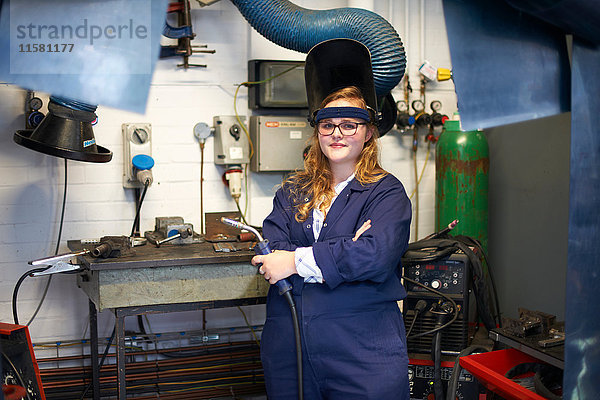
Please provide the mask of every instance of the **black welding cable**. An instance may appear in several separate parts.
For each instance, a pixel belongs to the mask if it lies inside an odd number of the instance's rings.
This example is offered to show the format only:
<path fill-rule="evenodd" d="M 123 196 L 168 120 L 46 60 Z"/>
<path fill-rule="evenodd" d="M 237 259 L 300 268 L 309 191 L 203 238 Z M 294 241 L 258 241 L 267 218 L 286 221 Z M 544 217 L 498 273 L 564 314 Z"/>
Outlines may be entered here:
<path fill-rule="evenodd" d="M 441 374 L 441 345 L 442 331 L 438 330 L 434 335 L 432 342 L 432 357 L 434 361 L 434 372 L 433 383 L 434 389 L 435 399 L 439 399 L 443 400 L 445 398 L 444 393 Z M 436 327 L 440 326 L 441 324 L 437 322 Z"/>
<path fill-rule="evenodd" d="M 489 263 L 487 256 L 483 250 L 480 245 L 481 250 L 481 254 L 482 254 L 485 262 L 488 267 L 488 272 L 492 288 L 496 311 L 497 317 L 498 327 L 502 327 L 501 313 L 500 308 L 499 302 L 498 293 L 496 286 L 494 275 L 493 275 L 491 266 Z"/>
<path fill-rule="evenodd" d="M 55 250 L 54 255 L 58 255 L 62 233 L 63 227 L 65 210 L 67 193 L 67 159 L 64 159 L 64 186 L 62 206 L 61 216 L 59 226 L 58 236 Z M 29 326 L 33 321 L 37 315 L 42 305 L 45 300 L 48 290 L 52 280 L 53 275 L 51 273 L 48 277 L 42 296 L 35 311 L 26 325 Z"/>
<path fill-rule="evenodd" d="M 145 328 L 142 315 L 138 315 L 137 318 L 138 328 L 141 334 L 143 335 L 147 335 L 147 332 Z M 147 336 L 144 337 L 147 339 Z"/>
<path fill-rule="evenodd" d="M 100 371 L 106 359 L 111 346 L 115 336 L 116 331 L 114 327 L 110 337 L 110 338 L 106 347 L 104 351 L 103 355 L 99 364 L 98 370 Z M 91 381 L 85 389 L 80 398 L 80 400 L 83 400 L 86 394 L 93 384 L 95 382 Z"/>
<path fill-rule="evenodd" d="M 303 373 L 302 352 L 299 322 L 296 309 L 295 303 L 292 296 L 290 291 L 288 291 L 283 294 L 287 301 L 291 311 L 293 323 L 295 339 L 296 350 L 297 360 L 297 374 L 298 396 L 298 400 L 303 400 Z"/>
<path fill-rule="evenodd" d="M 420 315 L 425 309 L 427 305 L 426 301 L 422 299 L 421 299 L 415 304 L 414 315 L 413 320 L 412 320 L 409 328 L 405 336 L 409 336 L 414 326 L 417 319 Z"/>
<path fill-rule="evenodd" d="M 494 299 L 494 303 L 498 326 L 502 328 L 501 314 L 499 302 L 498 293 L 494 276 L 492 268 L 490 264 L 487 256 L 480 242 L 473 238 L 466 236 L 458 236 L 456 237 L 464 240 L 468 242 L 467 244 L 476 247 L 479 251 L 482 256 L 484 261 L 488 268 L 487 269 L 490 281 L 492 288 L 492 294 Z"/>
<path fill-rule="evenodd" d="M 433 390 L 434 389 L 435 398 L 442 400 L 445 398 L 444 389 L 442 382 L 441 370 L 442 354 L 441 346 L 442 340 L 442 326 L 444 321 L 449 315 L 451 311 L 455 311 L 451 307 L 448 302 L 445 302 L 431 311 L 432 313 L 437 314 L 437 317 L 435 327 L 439 329 L 434 335 L 432 341 L 432 345 L 431 356 L 434 363 Z"/>
<path fill-rule="evenodd" d="M 144 326 L 142 315 L 138 315 L 137 318 L 138 328 L 140 332 L 141 333 L 145 335 L 147 334 L 147 333 Z M 137 210 L 140 203 L 140 196 L 141 192 L 139 188 L 134 188 L 134 194 L 136 205 L 136 210 Z M 140 230 L 140 226 L 139 219 L 138 217 L 134 223 L 131 237 L 132 236 L 133 236 L 137 233 L 139 236 Z"/>
<path fill-rule="evenodd" d="M 460 358 L 471 354 L 475 352 L 487 352 L 488 349 L 476 345 L 472 345 L 461 351 L 456 358 L 451 375 L 448 383 L 446 396 L 446 400 L 456 400 L 456 392 L 458 388 L 458 383 L 461 371 L 460 362 L 459 364 Z"/>
<path fill-rule="evenodd" d="M 499 304 L 498 293 L 495 280 L 492 269 L 487 256 L 480 242 L 472 238 L 464 236 L 464 238 L 471 239 L 473 245 L 478 248 L 479 252 L 482 256 L 485 263 L 488 267 L 487 269 L 492 287 L 492 289 L 495 305 L 495 309 L 497 316 L 498 327 L 501 327 L 501 313 Z"/>
<path fill-rule="evenodd" d="M 130 236 L 134 236 L 135 234 L 140 232 L 140 212 L 143 200 L 146 194 L 147 189 L 149 185 L 149 180 L 144 185 L 144 189 L 142 194 L 140 195 L 140 188 L 134 188 L 134 195 L 136 203 L 136 214 Z M 138 328 L 143 335 L 146 335 L 147 333 L 144 326 L 142 315 L 137 315 Z"/>
<path fill-rule="evenodd" d="M 130 236 L 134 236 L 136 229 L 136 227 L 140 219 L 140 213 L 142 205 L 143 202 L 148 188 L 150 184 L 150 183 L 149 179 L 145 181 L 143 190 L 136 208 L 136 213 L 133 224 Z"/>
<path fill-rule="evenodd" d="M 459 310 L 454 300 L 448 296 L 436 290 L 424 285 L 421 283 L 411 279 L 404 276 L 403 275 L 402 279 L 418 286 L 422 287 L 427 290 L 449 301 L 452 305 L 454 312 L 452 319 L 448 322 L 439 327 L 436 327 L 428 331 L 420 333 L 407 337 L 407 339 L 412 339 L 424 336 L 430 334 L 434 333 L 443 329 L 450 325 L 457 319 L 459 314 Z"/>
<path fill-rule="evenodd" d="M 140 202 L 140 198 L 141 192 L 140 188 L 134 188 L 134 190 L 135 206 L 137 211 L 138 206 Z M 140 232 L 140 227 L 139 218 L 138 220 L 134 227 L 135 233 L 139 234 Z"/>
<path fill-rule="evenodd" d="M 45 267 L 35 268 L 28 271 L 20 277 L 15 286 L 12 297 L 12 303 L 13 319 L 15 324 L 19 324 L 17 308 L 17 298 L 19 289 L 24 280 L 29 276 L 34 273 L 45 271 L 47 269 L 51 266 L 47 266 Z"/>
<path fill-rule="evenodd" d="M 428 252 L 423 254 L 415 255 L 408 250 L 403 257 L 402 261 L 402 265 L 412 265 L 421 264 L 438 260 L 444 258 L 453 254 L 456 252 L 456 248 L 450 247 L 431 252 Z M 418 241 L 414 243 L 419 243 Z"/>
<path fill-rule="evenodd" d="M 59 250 L 60 242 L 62 234 L 64 219 L 66 203 L 67 193 L 67 176 L 68 178 L 67 171 L 68 171 L 67 164 L 67 159 L 64 159 L 64 183 L 63 200 L 62 204 L 61 217 L 60 221 L 57 241 L 55 251 L 55 255 L 57 255 Z"/>

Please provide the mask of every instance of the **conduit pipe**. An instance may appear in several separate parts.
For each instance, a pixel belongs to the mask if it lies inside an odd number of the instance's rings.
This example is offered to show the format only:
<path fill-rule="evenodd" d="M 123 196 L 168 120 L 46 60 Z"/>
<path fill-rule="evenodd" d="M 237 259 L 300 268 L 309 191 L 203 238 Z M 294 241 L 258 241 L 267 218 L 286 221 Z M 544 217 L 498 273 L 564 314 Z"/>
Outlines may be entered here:
<path fill-rule="evenodd" d="M 384 97 L 402 80 L 406 64 L 406 57 L 401 40 L 394 28 L 382 17 L 371 11 L 355 8 L 341 8 L 326 10 L 312 10 L 300 7 L 287 0 L 231 0 L 251 26 L 267 39 L 285 48 L 306 53 L 314 46 L 323 41 L 336 38 L 347 38 L 356 40 L 364 44 L 371 51 L 373 74 L 377 97 Z"/>

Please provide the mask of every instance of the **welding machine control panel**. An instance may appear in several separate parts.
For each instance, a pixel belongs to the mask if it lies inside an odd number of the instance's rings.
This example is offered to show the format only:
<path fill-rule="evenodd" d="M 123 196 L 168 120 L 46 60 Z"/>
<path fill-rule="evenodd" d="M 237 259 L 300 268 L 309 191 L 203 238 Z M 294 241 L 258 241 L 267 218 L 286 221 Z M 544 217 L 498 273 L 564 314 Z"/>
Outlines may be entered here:
<path fill-rule="evenodd" d="M 431 288 L 447 294 L 457 294 L 464 293 L 467 289 L 468 280 L 465 274 L 465 263 L 461 260 L 446 259 L 432 262 L 419 264 L 405 267 L 405 276 L 420 283 Z M 425 292 L 426 289 L 405 281 L 406 290 L 417 292 Z"/>

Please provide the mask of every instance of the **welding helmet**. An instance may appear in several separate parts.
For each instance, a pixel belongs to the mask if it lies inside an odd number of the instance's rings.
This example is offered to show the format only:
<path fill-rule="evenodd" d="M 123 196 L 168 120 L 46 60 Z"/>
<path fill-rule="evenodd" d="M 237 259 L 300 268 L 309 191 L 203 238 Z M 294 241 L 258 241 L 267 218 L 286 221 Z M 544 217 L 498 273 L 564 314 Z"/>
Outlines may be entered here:
<path fill-rule="evenodd" d="M 378 126 L 381 119 L 381 113 L 378 112 L 376 92 L 373 77 L 370 52 L 366 46 L 356 40 L 348 39 L 332 39 L 319 43 L 308 52 L 305 65 L 305 80 L 309 111 L 309 121 L 314 127 L 315 117 L 323 100 L 329 95 L 337 90 L 350 86 L 355 86 L 359 88 L 367 105 L 368 110 L 371 116 L 371 122 Z"/>

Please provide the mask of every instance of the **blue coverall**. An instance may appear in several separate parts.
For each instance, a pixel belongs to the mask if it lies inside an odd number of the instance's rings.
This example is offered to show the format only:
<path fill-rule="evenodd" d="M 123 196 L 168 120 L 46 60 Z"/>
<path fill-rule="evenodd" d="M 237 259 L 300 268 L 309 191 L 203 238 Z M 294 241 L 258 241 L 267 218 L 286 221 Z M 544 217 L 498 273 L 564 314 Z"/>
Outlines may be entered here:
<path fill-rule="evenodd" d="M 404 325 L 397 301 L 405 297 L 406 293 L 400 281 L 401 273 L 400 259 L 407 247 L 411 217 L 411 206 L 402 184 L 391 174 L 375 183 L 363 186 L 355 179 L 341 192 L 329 210 L 317 242 L 315 242 L 312 229 L 312 216 L 302 223 L 296 222 L 289 192 L 281 187 L 275 195 L 273 210 L 263 223 L 263 234 L 270 241 L 272 249 L 292 251 L 298 247 L 312 246 L 316 262 L 323 272 L 324 284 L 304 283 L 304 279 L 296 274 L 290 277 L 300 323 L 303 356 L 304 398 L 308 400 L 328 399 L 333 400 L 371 399 L 378 400 L 409 400 L 409 387 L 407 371 L 408 360 Z M 261 357 L 265 373 L 267 395 L 270 400 L 297 398 L 297 372 L 293 325 L 288 304 L 273 285 L 269 291 L 267 301 L 267 317 L 261 340 Z M 351 241 L 359 227 L 370 218 L 372 226 L 355 241 Z"/>

